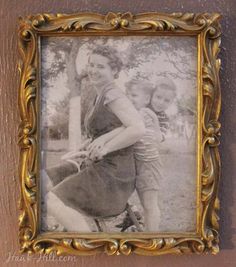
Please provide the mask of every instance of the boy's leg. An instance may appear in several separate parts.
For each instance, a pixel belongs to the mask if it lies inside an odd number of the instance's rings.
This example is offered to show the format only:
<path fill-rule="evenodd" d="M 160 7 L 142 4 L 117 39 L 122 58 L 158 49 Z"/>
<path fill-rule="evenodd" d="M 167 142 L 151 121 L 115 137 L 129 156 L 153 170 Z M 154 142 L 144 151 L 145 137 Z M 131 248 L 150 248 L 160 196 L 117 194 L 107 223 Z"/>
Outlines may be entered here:
<path fill-rule="evenodd" d="M 160 210 L 158 206 L 158 192 L 157 190 L 153 190 L 141 191 L 141 193 L 138 189 L 138 194 L 140 198 L 141 203 L 143 206 L 144 211 L 145 229 L 147 231 L 155 232 L 159 231 L 160 219 Z"/>

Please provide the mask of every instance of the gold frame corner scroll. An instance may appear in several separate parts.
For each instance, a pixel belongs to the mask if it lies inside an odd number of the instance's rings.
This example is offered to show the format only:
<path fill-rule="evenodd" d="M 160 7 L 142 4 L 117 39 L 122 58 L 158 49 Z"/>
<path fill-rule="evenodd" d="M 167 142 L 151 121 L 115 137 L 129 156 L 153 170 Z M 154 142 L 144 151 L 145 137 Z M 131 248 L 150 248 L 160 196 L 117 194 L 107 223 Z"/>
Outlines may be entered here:
<path fill-rule="evenodd" d="M 21 252 L 36 253 L 49 253 L 54 252 L 58 254 L 89 255 L 104 252 L 110 255 L 129 254 L 134 253 L 144 255 L 150 255 L 194 253 L 200 254 L 209 252 L 216 254 L 219 250 L 218 216 L 219 202 L 218 195 L 220 172 L 220 159 L 218 150 L 220 130 L 219 116 L 221 103 L 221 96 L 219 78 L 220 60 L 218 56 L 220 44 L 221 28 L 219 22 L 221 15 L 214 13 L 179 13 L 165 14 L 152 12 L 139 14 L 125 13 L 109 13 L 105 15 L 90 13 L 66 14 L 38 14 L 19 19 L 19 46 L 20 58 L 19 69 L 21 77 L 18 96 L 21 121 L 19 127 L 19 136 L 20 158 L 19 167 L 21 196 L 20 201 L 19 233 L 20 247 Z M 198 41 L 198 171 L 199 177 L 198 181 L 197 230 L 195 234 L 177 233 L 170 234 L 163 233 L 144 235 L 146 234 L 106 234 L 102 233 L 89 235 L 74 233 L 56 233 L 40 234 L 39 226 L 40 214 L 39 162 L 39 96 L 40 86 L 39 41 L 42 36 L 83 36 L 87 35 L 123 35 L 196 36 Z"/>

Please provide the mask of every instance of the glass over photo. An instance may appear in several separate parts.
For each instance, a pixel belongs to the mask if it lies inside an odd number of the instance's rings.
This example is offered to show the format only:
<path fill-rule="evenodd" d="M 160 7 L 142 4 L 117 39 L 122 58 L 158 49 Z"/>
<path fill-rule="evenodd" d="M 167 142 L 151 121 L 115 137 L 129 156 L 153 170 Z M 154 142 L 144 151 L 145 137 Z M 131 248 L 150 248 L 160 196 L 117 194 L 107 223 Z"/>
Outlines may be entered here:
<path fill-rule="evenodd" d="M 41 197 L 41 232 L 47 232 L 172 232 L 196 232 L 197 212 L 197 51 L 197 37 L 178 36 L 103 36 L 81 37 L 43 37 L 41 45 L 41 110 L 40 119 L 41 157 L 40 161 Z"/>

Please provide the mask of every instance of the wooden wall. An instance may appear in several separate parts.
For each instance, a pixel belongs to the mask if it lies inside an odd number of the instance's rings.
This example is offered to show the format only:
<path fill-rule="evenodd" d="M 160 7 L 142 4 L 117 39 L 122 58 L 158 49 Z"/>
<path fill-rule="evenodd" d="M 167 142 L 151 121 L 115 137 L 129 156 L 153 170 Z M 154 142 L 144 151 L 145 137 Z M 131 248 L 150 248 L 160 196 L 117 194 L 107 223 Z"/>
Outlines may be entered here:
<path fill-rule="evenodd" d="M 235 136 L 236 124 L 236 109 L 235 105 L 236 93 L 236 29 L 235 25 L 236 17 L 236 1 L 232 0 L 197 0 L 185 0 L 179 1 L 167 0 L 163 1 L 159 0 L 109 0 L 79 0 L 58 0 L 42 1 L 26 0 L 22 1 L 14 0 L 0 0 L 0 11 L 1 17 L 0 30 L 0 56 L 0 143 L 0 208 L 1 212 L 0 231 L 0 266 L 86 266 L 124 266 L 152 266 L 181 267 L 185 266 L 218 267 L 232 267 L 236 265 L 236 191 L 236 140 Z M 60 13 L 78 12 L 79 11 L 88 11 L 106 13 L 110 11 L 119 12 L 129 11 L 136 13 L 148 11 L 171 12 L 181 11 L 200 12 L 219 12 L 223 15 L 222 24 L 223 33 L 222 40 L 222 50 L 220 55 L 222 59 L 221 79 L 222 91 L 222 111 L 221 116 L 222 128 L 221 149 L 222 165 L 222 174 L 220 194 L 221 204 L 220 214 L 221 218 L 221 252 L 216 256 L 209 255 L 201 256 L 174 256 L 146 257 L 133 255 L 128 257 L 123 256 L 111 257 L 103 255 L 88 257 L 79 257 L 73 262 L 44 261 L 25 257 L 18 257 L 18 210 L 17 203 L 19 196 L 18 166 L 19 156 L 17 144 L 17 129 L 19 121 L 19 115 L 17 107 L 17 94 L 19 78 L 17 71 L 17 22 L 18 16 L 24 16 L 28 14 L 45 12 Z M 11 261 L 7 263 L 8 254 L 12 255 Z"/>

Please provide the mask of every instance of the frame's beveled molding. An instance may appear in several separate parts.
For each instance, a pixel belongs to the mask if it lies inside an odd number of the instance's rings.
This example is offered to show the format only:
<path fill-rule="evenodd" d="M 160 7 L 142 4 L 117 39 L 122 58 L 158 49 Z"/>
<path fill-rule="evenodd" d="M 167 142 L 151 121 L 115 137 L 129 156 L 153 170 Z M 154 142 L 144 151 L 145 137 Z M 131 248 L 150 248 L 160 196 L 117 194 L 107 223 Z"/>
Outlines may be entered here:
<path fill-rule="evenodd" d="M 20 178 L 21 194 L 20 205 L 21 213 L 19 219 L 21 252 L 36 253 L 48 253 L 55 251 L 59 254 L 69 253 L 77 255 L 90 255 L 100 252 L 105 252 L 110 255 L 115 254 L 123 254 L 128 255 L 132 252 L 144 255 L 157 255 L 169 253 L 181 254 L 194 252 L 199 254 L 209 252 L 215 254 L 219 251 L 218 222 L 217 212 L 219 208 L 218 192 L 220 172 L 220 159 L 218 151 L 220 122 L 218 122 L 221 100 L 219 80 L 220 59 L 218 58 L 221 30 L 219 20 L 221 15 L 205 13 L 198 14 L 190 13 L 181 13 L 163 14 L 154 12 L 134 15 L 130 13 L 110 13 L 106 15 L 91 13 L 80 13 L 72 15 L 62 14 L 42 14 L 20 18 L 19 35 L 19 48 L 21 59 L 19 66 L 21 78 L 19 93 L 19 106 L 21 121 L 19 129 L 20 163 Z M 160 234 L 151 236 L 137 235 L 131 238 L 125 234 L 116 237 L 103 233 L 98 236 L 79 234 L 69 235 L 65 233 L 50 233 L 41 235 L 39 231 L 39 208 L 40 204 L 38 154 L 39 90 L 39 60 L 38 41 L 41 36 L 63 35 L 80 36 L 87 35 L 114 35 L 118 34 L 129 35 L 195 35 L 198 39 L 198 146 L 200 152 L 198 156 L 199 179 L 198 190 L 199 194 L 198 221 L 197 233 L 192 235 L 186 234 Z"/>
<path fill-rule="evenodd" d="M 58 33 L 71 33 L 83 31 L 156 31 L 164 32 L 168 31 L 189 34 L 200 32 L 214 23 L 218 18 L 220 14 L 214 14 L 202 13 L 198 14 L 190 13 L 174 13 L 170 14 L 154 13 L 145 13 L 134 15 L 130 12 L 124 13 L 114 13 L 110 12 L 106 15 L 91 13 L 81 13 L 73 15 L 63 14 L 42 14 L 25 17 L 24 24 L 33 29 L 37 33 L 43 34 Z"/>

